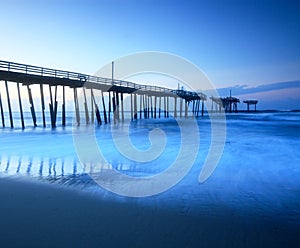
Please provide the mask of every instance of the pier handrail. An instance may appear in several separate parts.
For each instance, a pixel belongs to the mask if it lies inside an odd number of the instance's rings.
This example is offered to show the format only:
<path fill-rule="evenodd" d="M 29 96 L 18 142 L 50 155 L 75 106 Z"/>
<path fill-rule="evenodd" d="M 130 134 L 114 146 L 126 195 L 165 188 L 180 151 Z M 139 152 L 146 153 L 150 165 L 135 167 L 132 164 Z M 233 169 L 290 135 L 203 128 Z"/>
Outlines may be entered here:
<path fill-rule="evenodd" d="M 133 88 L 137 90 L 150 91 L 160 92 L 167 93 L 172 93 L 172 90 L 164 87 L 147 85 L 139 84 L 134 83 L 129 81 L 106 78 L 79 73 L 62 70 L 53 69 L 42 67 L 35 66 L 24 64 L 0 60 L 0 69 L 13 72 L 25 73 L 25 74 L 41 76 L 45 76 L 57 78 L 64 78 L 81 81 L 86 82 L 99 83 L 109 85 L 113 85 Z"/>
<path fill-rule="evenodd" d="M 66 79 L 75 80 L 82 82 L 99 83 L 111 86 L 118 86 L 130 88 L 137 90 L 144 91 L 149 91 L 153 92 L 164 93 L 176 96 L 186 96 L 206 100 L 206 95 L 200 92 L 195 92 L 183 90 L 173 90 L 165 87 L 149 85 L 139 84 L 128 81 L 101 77 L 74 72 L 62 70 L 52 69 L 43 67 L 35 66 L 24 64 L 0 60 L 0 70 L 4 71 L 22 73 L 44 77 L 50 77 Z"/>

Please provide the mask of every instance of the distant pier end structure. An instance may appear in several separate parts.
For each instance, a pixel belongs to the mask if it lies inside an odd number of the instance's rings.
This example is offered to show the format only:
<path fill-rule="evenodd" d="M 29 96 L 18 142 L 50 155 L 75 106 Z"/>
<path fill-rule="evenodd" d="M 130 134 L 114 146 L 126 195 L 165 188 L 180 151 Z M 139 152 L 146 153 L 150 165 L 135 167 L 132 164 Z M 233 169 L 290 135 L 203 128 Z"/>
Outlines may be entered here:
<path fill-rule="evenodd" d="M 247 104 L 247 111 L 250 112 L 250 105 L 254 105 L 254 111 L 256 111 L 256 106 L 258 102 L 257 100 L 244 100 L 243 102 Z"/>
<path fill-rule="evenodd" d="M 226 113 L 238 112 L 237 104 L 241 102 L 240 101 L 238 98 L 230 96 L 231 97 L 212 97 L 214 96 L 210 97 L 210 98 L 212 102 L 211 109 L 213 112 L 214 108 L 216 112 L 221 112 L 223 108 Z"/>
<path fill-rule="evenodd" d="M 188 117 L 191 111 L 195 117 L 204 115 L 204 103 L 207 99 L 206 95 L 200 92 L 194 92 L 181 89 L 175 90 L 169 89 L 164 87 L 138 84 L 127 81 L 114 79 L 112 74 L 112 78 L 106 78 L 88 75 L 79 73 L 40 67 L 10 62 L 0 60 L 0 81 L 4 81 L 6 91 L 1 93 L 6 95 L 10 126 L 12 129 L 14 126 L 14 114 L 17 114 L 12 109 L 10 88 L 7 83 L 11 82 L 17 86 L 19 113 L 22 128 L 25 128 L 23 101 L 21 87 L 22 85 L 27 90 L 32 121 L 34 127 L 39 126 L 47 127 L 46 121 L 50 119 L 51 127 L 55 128 L 57 124 L 57 115 L 61 112 L 61 125 L 66 126 L 66 88 L 72 89 L 72 96 L 74 103 L 75 122 L 80 126 L 81 120 L 83 114 L 86 125 L 97 123 L 99 125 L 110 123 L 124 122 L 124 112 L 128 111 L 132 120 L 140 118 L 169 118 L 169 113 L 173 113 L 173 118 L 182 117 Z M 0 90 L 0 107 L 2 126 L 5 127 L 5 112 Z M 129 96 L 129 109 L 125 110 L 125 105 L 123 102 L 125 95 Z M 32 85 L 38 85 L 38 91 L 32 91 Z M 77 88 L 81 88 L 83 92 L 80 99 Z M 37 118 L 37 109 L 39 109 L 38 118 L 41 112 L 41 119 Z M 49 113 L 49 119 L 45 117 Z M 58 98 L 60 88 L 62 89 Z M 37 104 L 36 99 L 41 103 Z M 41 123 L 37 123 L 39 119 Z"/>

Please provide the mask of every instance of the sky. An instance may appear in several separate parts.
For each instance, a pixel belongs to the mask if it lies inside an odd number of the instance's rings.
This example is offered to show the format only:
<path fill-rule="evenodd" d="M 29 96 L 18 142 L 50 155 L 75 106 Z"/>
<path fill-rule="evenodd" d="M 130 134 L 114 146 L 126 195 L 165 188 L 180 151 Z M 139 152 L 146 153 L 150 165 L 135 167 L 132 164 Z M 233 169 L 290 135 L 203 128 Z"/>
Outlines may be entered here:
<path fill-rule="evenodd" d="M 221 88 L 226 95 L 226 89 L 239 88 L 238 96 L 245 96 L 263 101 L 268 98 L 268 104 L 262 105 L 266 108 L 300 109 L 299 91 L 300 69 L 300 1 L 292 1 L 263 0 L 257 1 L 236 1 L 142 0 L 100 0 L 96 1 L 88 0 L 83 1 L 69 0 L 26 0 L 0 0 L 1 21 L 0 46 L 0 60 L 4 60 L 72 71 L 93 74 L 102 66 L 117 58 L 138 52 L 151 51 L 157 51 L 175 54 L 184 58 L 196 65 L 206 74 L 216 88 Z M 256 88 L 265 84 L 273 86 L 268 88 L 265 95 L 261 92 L 240 92 L 244 88 Z M 280 90 L 291 100 L 283 107 L 275 96 Z M 294 87 L 289 85 L 290 82 L 296 82 Z M 274 90 L 274 101 L 272 102 L 272 90 Z M 277 88 L 276 83 L 280 84 L 281 89 Z M 290 86 L 284 88 L 285 83 Z"/>

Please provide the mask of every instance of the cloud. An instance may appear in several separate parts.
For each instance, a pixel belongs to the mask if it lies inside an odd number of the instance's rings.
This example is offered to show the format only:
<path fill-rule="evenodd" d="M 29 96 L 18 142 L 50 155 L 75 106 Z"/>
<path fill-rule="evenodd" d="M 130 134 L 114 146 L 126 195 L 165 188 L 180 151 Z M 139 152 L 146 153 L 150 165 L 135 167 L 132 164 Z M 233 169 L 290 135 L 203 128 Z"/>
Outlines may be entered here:
<path fill-rule="evenodd" d="M 282 82 L 270 84 L 265 84 L 254 87 L 248 87 L 248 85 L 236 85 L 231 87 L 221 88 L 217 89 L 220 96 L 228 96 L 231 89 L 232 95 L 241 95 L 257 93 L 270 91 L 294 88 L 300 88 L 300 80 L 296 81 Z"/>

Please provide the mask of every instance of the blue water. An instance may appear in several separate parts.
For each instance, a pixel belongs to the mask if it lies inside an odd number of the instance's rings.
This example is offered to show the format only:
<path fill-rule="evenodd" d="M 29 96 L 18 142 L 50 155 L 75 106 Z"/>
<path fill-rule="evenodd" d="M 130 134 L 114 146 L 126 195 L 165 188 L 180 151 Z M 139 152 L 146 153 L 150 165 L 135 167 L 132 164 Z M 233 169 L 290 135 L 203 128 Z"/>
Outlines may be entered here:
<path fill-rule="evenodd" d="M 299 231 L 300 225 L 300 112 L 274 112 L 272 113 L 245 113 L 226 115 L 226 121 L 227 131 L 224 151 L 219 164 L 210 178 L 203 183 L 199 183 L 198 178 L 201 169 L 207 155 L 211 139 L 210 132 L 211 128 L 209 118 L 205 117 L 197 119 L 200 131 L 201 143 L 195 163 L 189 173 L 175 186 L 163 193 L 153 196 L 133 200 L 142 206 L 153 206 L 164 209 L 174 209 L 185 215 L 194 216 L 206 214 L 215 218 L 230 211 L 244 220 L 246 225 L 255 220 L 258 228 L 263 224 L 269 223 L 276 236 L 284 230 Z M 24 130 L 20 129 L 0 128 L 0 135 L 1 144 L 0 151 L 0 177 L 19 177 L 76 188 L 80 190 L 93 191 L 96 197 L 118 201 L 131 201 L 132 199 L 109 192 L 97 185 L 88 175 L 92 168 L 88 163 L 83 165 L 79 162 L 73 142 L 73 134 L 87 127 L 83 126 L 74 131 L 72 127 L 72 118 L 67 119 L 68 125 L 64 128 L 59 126 L 55 129 L 39 127 L 35 128 L 29 127 Z M 122 156 L 115 146 L 112 140 L 110 125 L 104 125 L 95 128 L 95 137 L 102 152 L 112 167 L 127 175 L 136 176 L 151 176 L 166 170 L 176 156 L 180 143 L 180 129 L 173 118 L 156 120 L 139 120 L 130 124 L 130 135 L 133 145 L 142 150 L 148 149 L 152 145 L 149 141 L 149 132 L 155 128 L 163 129 L 167 138 L 165 150 L 157 159 L 144 163 L 139 163 Z M 114 129 L 122 129 L 122 125 L 117 125 Z M 31 116 L 27 115 L 28 127 Z M 220 208 L 224 210 L 215 211 Z"/>

